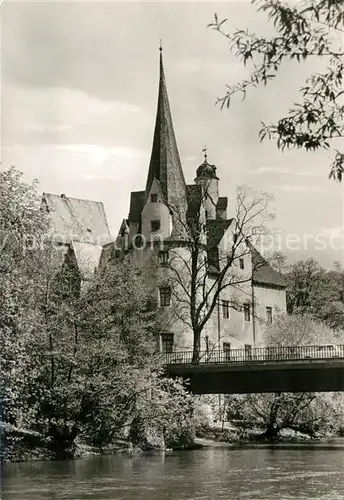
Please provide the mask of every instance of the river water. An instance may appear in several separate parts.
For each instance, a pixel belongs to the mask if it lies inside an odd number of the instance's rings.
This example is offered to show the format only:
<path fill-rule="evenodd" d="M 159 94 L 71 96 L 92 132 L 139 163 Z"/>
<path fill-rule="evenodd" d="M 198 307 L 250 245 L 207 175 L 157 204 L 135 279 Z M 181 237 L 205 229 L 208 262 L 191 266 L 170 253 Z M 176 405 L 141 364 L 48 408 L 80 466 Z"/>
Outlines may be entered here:
<path fill-rule="evenodd" d="M 100 500 L 105 499 L 120 500 L 192 500 L 213 500 L 245 498 L 250 499 L 302 499 L 307 498 L 336 499 L 344 499 L 344 448 L 332 449 L 315 448 L 311 449 L 294 448 L 290 449 L 233 449 L 217 447 L 183 452 L 169 452 L 137 456 L 133 458 L 119 455 L 115 456 L 97 457 L 61 462 L 30 462 L 5 465 L 2 474 L 2 491 L 1 500 L 44 500 Z"/>

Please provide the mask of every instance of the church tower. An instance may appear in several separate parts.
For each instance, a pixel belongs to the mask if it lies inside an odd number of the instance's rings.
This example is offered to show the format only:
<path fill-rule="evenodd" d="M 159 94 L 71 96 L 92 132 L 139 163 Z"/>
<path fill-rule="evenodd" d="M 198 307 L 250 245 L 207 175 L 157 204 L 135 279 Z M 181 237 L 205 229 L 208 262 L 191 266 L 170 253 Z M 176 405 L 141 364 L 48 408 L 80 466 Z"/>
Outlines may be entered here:
<path fill-rule="evenodd" d="M 164 71 L 162 53 L 162 48 L 160 45 L 160 70 L 158 100 L 152 149 L 144 197 L 144 206 L 142 214 L 142 232 L 146 238 L 154 232 L 159 232 L 164 238 L 168 237 L 179 240 L 185 237 L 186 229 L 187 199 L 187 190 L 174 131 L 169 102 Z"/>

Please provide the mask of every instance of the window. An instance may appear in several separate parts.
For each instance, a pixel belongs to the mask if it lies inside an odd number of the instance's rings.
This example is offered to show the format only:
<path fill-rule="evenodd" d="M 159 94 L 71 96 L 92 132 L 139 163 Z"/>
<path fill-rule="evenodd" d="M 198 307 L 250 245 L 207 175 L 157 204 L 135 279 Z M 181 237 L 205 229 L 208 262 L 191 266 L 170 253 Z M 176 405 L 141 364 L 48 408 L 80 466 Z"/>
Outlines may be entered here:
<path fill-rule="evenodd" d="M 123 237 L 126 235 L 126 231 L 125 227 L 122 227 L 120 231 L 120 236 Z"/>
<path fill-rule="evenodd" d="M 252 321 L 251 320 L 251 313 L 250 304 L 244 304 L 244 309 L 243 307 L 244 313 L 244 320 L 248 322 Z"/>
<path fill-rule="evenodd" d="M 205 216 L 207 220 L 208 218 L 208 212 L 209 211 L 205 210 Z"/>
<path fill-rule="evenodd" d="M 245 358 L 247 359 L 251 359 L 252 357 L 252 346 L 248 344 L 245 344 Z"/>
<path fill-rule="evenodd" d="M 169 254 L 168 250 L 160 250 L 158 254 L 158 260 L 160 265 L 165 266 L 168 264 L 169 260 Z"/>
<path fill-rule="evenodd" d="M 152 193 L 151 196 L 151 202 L 156 203 L 158 201 L 158 197 L 156 193 Z"/>
<path fill-rule="evenodd" d="M 230 359 L 230 357 L 231 343 L 227 342 L 224 342 L 223 345 L 224 357 L 225 361 L 229 361 Z"/>
<path fill-rule="evenodd" d="M 154 232 L 158 231 L 160 228 L 160 220 L 152 220 L 151 223 L 151 231 Z"/>
<path fill-rule="evenodd" d="M 160 297 L 160 306 L 164 306 L 164 307 L 172 305 L 171 304 L 171 288 L 169 287 L 161 287 L 160 289 L 159 287 Z"/>
<path fill-rule="evenodd" d="M 173 334 L 163 333 L 161 336 L 162 352 L 165 353 L 172 353 L 173 351 L 173 347 L 174 343 Z"/>
<path fill-rule="evenodd" d="M 266 307 L 266 319 L 267 323 L 271 324 L 272 322 L 272 307 Z"/>
<path fill-rule="evenodd" d="M 239 260 L 239 265 L 240 269 L 244 269 L 244 260 L 245 259 L 241 258 Z"/>
<path fill-rule="evenodd" d="M 209 353 L 209 336 L 207 336 L 209 335 L 205 336 L 206 352 L 208 355 Z"/>
<path fill-rule="evenodd" d="M 222 301 L 223 318 L 229 318 L 229 301 L 225 300 L 226 301 Z"/>

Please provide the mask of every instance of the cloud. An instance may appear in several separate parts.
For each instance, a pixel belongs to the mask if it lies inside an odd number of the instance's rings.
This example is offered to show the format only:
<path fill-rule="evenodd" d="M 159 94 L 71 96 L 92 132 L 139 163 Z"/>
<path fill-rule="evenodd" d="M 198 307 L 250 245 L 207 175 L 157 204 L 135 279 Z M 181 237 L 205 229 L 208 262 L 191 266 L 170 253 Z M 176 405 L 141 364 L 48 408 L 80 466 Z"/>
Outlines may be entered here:
<path fill-rule="evenodd" d="M 128 138 L 133 127 L 133 121 L 139 126 L 147 119 L 145 113 L 140 112 L 140 107 L 127 100 L 119 100 L 103 101 L 84 92 L 84 91 L 60 87 L 40 88 L 26 87 L 22 88 L 7 84 L 2 87 L 3 104 L 2 108 L 2 142 L 6 145 L 19 144 L 31 146 L 35 145 L 39 146 L 50 144 L 93 144 L 97 143 L 101 146 L 109 147 L 114 143 L 128 142 Z"/>
<path fill-rule="evenodd" d="M 302 171 L 298 172 L 294 172 L 296 173 L 293 175 L 300 176 L 314 176 L 314 172 L 306 171 Z"/>
<path fill-rule="evenodd" d="M 315 192 L 319 192 L 323 191 L 323 188 L 319 186 L 314 186 L 288 185 L 278 185 L 273 187 L 281 191 L 299 193 Z"/>
<path fill-rule="evenodd" d="M 201 151 L 203 144 L 209 145 L 208 160 L 218 166 L 221 195 L 230 197 L 229 216 L 233 215 L 236 185 L 246 183 L 278 194 L 278 218 L 283 231 L 319 231 L 321 227 L 339 226 L 341 222 L 341 193 L 338 185 L 326 184 L 328 160 L 319 153 L 291 151 L 282 155 L 273 141 L 260 143 L 258 135 L 261 120 L 274 123 L 296 98 L 298 88 L 304 84 L 304 78 L 312 67 L 299 65 L 289 66 L 266 88 L 252 89 L 245 100 L 233 99 L 230 108 L 222 110 L 213 104 L 225 91 L 225 84 L 234 84 L 248 72 L 229 52 L 225 40 L 206 27 L 217 9 L 220 18 L 227 16 L 229 32 L 244 26 L 257 33 L 265 33 L 267 28 L 265 13 L 257 14 L 250 3 L 230 2 L 215 5 L 210 2 L 193 2 L 188 4 L 173 2 L 126 3 L 120 2 L 7 2 L 3 5 L 2 62 L 2 161 L 24 171 L 27 179 L 38 176 L 44 191 L 64 192 L 71 196 L 103 200 L 107 207 L 108 219 L 117 231 L 120 221 L 127 215 L 130 192 L 144 188 L 148 169 L 156 109 L 159 63 L 159 37 L 164 37 L 164 63 L 174 127 L 186 179 L 193 182 L 196 168 L 204 160 Z M 307 197 L 288 194 L 293 193 L 316 193 Z M 305 185 L 312 174 L 312 186 Z"/>
<path fill-rule="evenodd" d="M 250 173 L 259 175 L 260 174 L 270 173 L 283 174 L 289 174 L 290 170 L 287 168 L 280 166 L 263 166 L 256 169 L 251 169 Z"/>
<path fill-rule="evenodd" d="M 118 147 L 107 148 L 92 144 L 60 144 L 52 147 L 58 150 L 81 156 L 85 156 L 97 161 L 102 162 L 108 159 L 120 158 L 122 159 L 139 160 L 146 159 L 149 154 L 145 151 L 141 150 L 132 148 Z"/>

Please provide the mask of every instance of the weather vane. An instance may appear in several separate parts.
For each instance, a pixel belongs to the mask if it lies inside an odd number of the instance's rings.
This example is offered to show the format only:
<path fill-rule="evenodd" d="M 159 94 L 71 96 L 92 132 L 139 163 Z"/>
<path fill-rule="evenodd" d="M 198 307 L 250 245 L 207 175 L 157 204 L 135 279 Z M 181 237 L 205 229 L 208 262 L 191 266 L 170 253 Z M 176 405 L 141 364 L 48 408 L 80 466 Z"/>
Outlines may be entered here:
<path fill-rule="evenodd" d="M 159 50 L 161 53 L 163 49 L 162 46 L 162 39 L 160 39 L 160 43 Z"/>
<path fill-rule="evenodd" d="M 202 151 L 204 154 L 205 161 L 207 161 L 207 149 L 206 144 L 203 149 L 202 150 Z"/>

